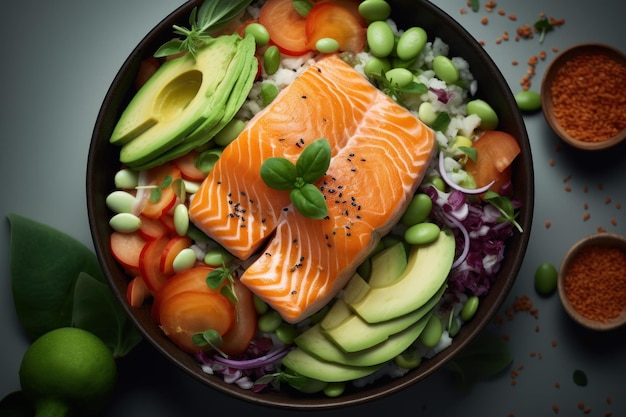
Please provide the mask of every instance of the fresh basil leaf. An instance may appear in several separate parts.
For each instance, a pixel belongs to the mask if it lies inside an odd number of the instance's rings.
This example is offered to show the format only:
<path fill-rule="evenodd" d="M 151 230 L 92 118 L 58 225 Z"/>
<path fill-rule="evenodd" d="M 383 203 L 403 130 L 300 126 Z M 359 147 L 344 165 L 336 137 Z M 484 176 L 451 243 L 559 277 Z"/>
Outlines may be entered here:
<path fill-rule="evenodd" d="M 264 161 L 261 167 L 260 172 L 261 177 L 267 186 L 276 190 L 288 190 L 294 187 L 297 177 L 296 166 L 290 161 L 284 158 L 278 157 L 272 157 Z"/>
<path fill-rule="evenodd" d="M 177 54 L 183 52 L 184 48 L 183 41 L 179 39 L 173 39 L 160 46 L 154 54 L 154 57 L 163 57 Z"/>
<path fill-rule="evenodd" d="M 302 17 L 305 18 L 313 7 L 313 3 L 309 0 L 293 0 L 293 7 L 298 14 Z"/>
<path fill-rule="evenodd" d="M 199 8 L 197 12 L 196 22 L 197 28 L 201 31 L 206 31 L 210 29 L 213 33 L 220 29 L 245 10 L 245 9 L 251 2 L 251 0 L 229 0 L 207 1 L 205 0 Z"/>
<path fill-rule="evenodd" d="M 129 320 L 107 285 L 97 280 L 88 274 L 81 271 L 76 282 L 73 297 L 73 303 L 72 326 L 86 330 L 98 336 L 113 352 L 114 357 L 123 357 L 133 349 L 142 339 L 134 326 Z"/>
<path fill-rule="evenodd" d="M 435 120 L 432 124 L 432 129 L 436 131 L 444 131 L 448 126 L 451 120 L 449 115 L 448 113 L 444 111 L 445 112 L 440 112 L 437 116 Z"/>
<path fill-rule="evenodd" d="M 478 155 L 476 148 L 470 147 L 460 146 L 458 149 L 462 151 L 465 154 L 472 160 L 476 163 Z"/>
<path fill-rule="evenodd" d="M 424 84 L 422 83 L 412 82 L 408 85 L 397 90 L 404 93 L 419 94 L 423 94 L 427 92 L 428 91 L 428 87 Z"/>
<path fill-rule="evenodd" d="M 88 274 L 103 283 L 104 278 L 95 254 L 83 244 L 65 233 L 43 224 L 11 212 L 8 216 L 11 227 L 11 277 L 13 298 L 18 319 L 28 336 L 34 339 L 51 330 L 61 327 L 70 326 L 72 322 L 74 286 L 81 272 Z"/>
<path fill-rule="evenodd" d="M 331 156 L 331 149 L 328 140 L 324 138 L 321 138 L 306 146 L 296 162 L 297 175 L 303 179 L 307 183 L 313 183 L 326 173 L 330 164 Z"/>
<path fill-rule="evenodd" d="M 299 212 L 306 217 L 313 219 L 324 219 L 328 214 L 328 210 L 325 199 L 321 191 L 317 187 L 312 184 L 306 184 L 300 188 L 291 190 L 290 195 L 290 199 Z"/>

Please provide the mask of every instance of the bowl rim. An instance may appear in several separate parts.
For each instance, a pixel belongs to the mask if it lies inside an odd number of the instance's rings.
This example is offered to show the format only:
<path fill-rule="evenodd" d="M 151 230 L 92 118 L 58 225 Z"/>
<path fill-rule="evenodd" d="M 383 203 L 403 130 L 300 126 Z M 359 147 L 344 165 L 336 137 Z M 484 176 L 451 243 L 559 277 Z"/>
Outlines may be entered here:
<path fill-rule="evenodd" d="M 232 397 L 258 405 L 284 409 L 317 410 L 340 408 L 369 402 L 403 390 L 441 369 L 468 346 L 472 339 L 468 336 L 477 334 L 489 324 L 506 298 L 519 273 L 531 233 L 534 202 L 534 171 L 529 141 L 524 122 L 507 82 L 492 59 L 474 37 L 454 19 L 438 7 L 427 1 L 399 1 L 392 7 L 400 27 L 402 21 L 411 20 L 416 13 L 402 13 L 401 8 L 405 11 L 420 7 L 423 14 L 437 17 L 437 23 L 426 22 L 424 27 L 432 40 L 435 35 L 449 44 L 451 53 L 458 51 L 459 56 L 466 57 L 479 63 L 491 88 L 498 89 L 493 106 L 508 115 L 501 130 L 515 132 L 522 151 L 515 164 L 514 171 L 523 168 L 526 176 L 514 183 L 515 192 L 523 201 L 525 209 L 520 211 L 518 219 L 524 230 L 522 234 L 517 234 L 507 247 L 508 254 L 501 266 L 508 274 L 499 274 L 476 317 L 464 325 L 452 345 L 438 354 L 438 359 L 426 361 L 419 367 L 420 371 L 410 373 L 403 377 L 383 381 L 357 392 L 348 392 L 336 398 L 311 395 L 288 396 L 284 392 L 256 394 L 227 384 L 220 378 L 204 373 L 195 359 L 175 346 L 155 325 L 149 328 L 141 323 L 151 320 L 148 311 L 133 309 L 128 305 L 120 288 L 128 279 L 112 257 L 108 245 L 101 236 L 109 230 L 108 222 L 101 222 L 108 212 L 104 204 L 106 193 L 111 191 L 112 174 L 109 178 L 98 167 L 117 150 L 113 150 L 103 132 L 110 132 L 117 117 L 115 113 L 123 102 L 130 100 L 130 93 L 116 94 L 116 90 L 129 86 L 130 82 L 123 74 L 137 70 L 139 60 L 171 36 L 170 28 L 173 23 L 184 24 L 192 7 L 199 5 L 202 1 L 194 0 L 181 6 L 155 26 L 133 50 L 119 70 L 106 95 L 94 126 L 88 157 L 86 182 L 89 223 L 96 254 L 103 268 L 108 283 L 115 291 L 115 295 L 138 330 L 157 350 L 182 370 L 204 384 Z M 461 40 L 460 45 L 453 44 L 449 37 Z M 442 25 L 447 29 L 446 33 L 434 29 Z"/>
<path fill-rule="evenodd" d="M 626 324 L 626 307 L 625 305 L 620 315 L 605 322 L 601 322 L 587 318 L 576 310 L 570 302 L 565 291 L 564 285 L 565 273 L 570 261 L 581 251 L 589 247 L 599 245 L 605 247 L 615 247 L 620 248 L 626 252 L 626 237 L 619 234 L 608 232 L 598 232 L 584 237 L 579 240 L 570 247 L 563 257 L 559 267 L 557 283 L 557 289 L 562 306 L 568 315 L 576 322 L 586 328 L 597 331 L 607 331 L 616 329 Z"/>
<path fill-rule="evenodd" d="M 611 56 L 622 62 L 626 65 L 626 54 L 619 49 L 611 45 L 600 42 L 582 42 L 571 45 L 557 54 L 548 65 L 543 75 L 540 90 L 541 101 L 544 117 L 555 134 L 568 144 L 574 147 L 582 150 L 595 151 L 604 150 L 620 143 L 626 139 L 626 129 L 624 129 L 618 134 L 605 140 L 596 142 L 588 142 L 577 139 L 566 132 L 559 124 L 553 114 L 553 105 L 552 96 L 550 92 L 550 87 L 558 70 L 570 59 L 585 51 L 600 52 L 606 53 Z"/>

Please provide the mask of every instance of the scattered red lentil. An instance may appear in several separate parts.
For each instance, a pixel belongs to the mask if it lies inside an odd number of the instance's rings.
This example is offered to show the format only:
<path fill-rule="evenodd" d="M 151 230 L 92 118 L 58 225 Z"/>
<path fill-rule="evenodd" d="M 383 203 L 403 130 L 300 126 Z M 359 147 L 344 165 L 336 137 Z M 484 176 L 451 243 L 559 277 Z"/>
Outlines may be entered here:
<path fill-rule="evenodd" d="M 579 140 L 587 142 L 601 142 L 626 129 L 626 99 L 621 95 L 616 93 L 626 82 L 626 65 L 622 64 L 612 57 L 602 53 L 589 53 L 573 57 L 556 72 L 551 88 L 554 116 L 561 127 L 571 136 Z"/>
<path fill-rule="evenodd" d="M 553 406 L 552 404 L 552 409 L 556 415 L 557 413 L 558 415 L 559 409 L 558 405 L 554 404 Z"/>
<path fill-rule="evenodd" d="M 567 185 L 564 186 L 565 191 L 570 192 L 571 192 L 571 186 Z"/>
<path fill-rule="evenodd" d="M 583 192 L 587 193 L 588 191 L 588 187 L 589 186 L 585 185 L 583 187 Z"/>
<path fill-rule="evenodd" d="M 551 166 L 555 166 L 555 160 L 551 158 L 549 161 L 549 165 Z"/>
<path fill-rule="evenodd" d="M 606 197 L 604 201 L 605 204 L 609 204 L 611 203 L 611 199 L 610 197 Z"/>
<path fill-rule="evenodd" d="M 590 213 L 587 212 L 583 214 L 583 221 L 586 221 L 590 219 Z"/>
<path fill-rule="evenodd" d="M 509 14 L 508 16 L 509 20 L 514 21 L 518 20 L 517 19 L 517 16 L 514 14 Z"/>
<path fill-rule="evenodd" d="M 503 9 L 499 9 L 497 12 L 498 14 L 502 16 L 506 15 L 506 13 Z"/>
<path fill-rule="evenodd" d="M 588 210 L 588 206 L 589 207 L 587 203 L 584 203 L 583 206 L 584 210 Z"/>
<path fill-rule="evenodd" d="M 517 66 L 519 63 L 517 60 L 513 60 L 511 63 L 513 66 Z"/>
<path fill-rule="evenodd" d="M 591 246 L 580 251 L 573 259 L 567 269 L 564 278 L 564 287 L 566 295 L 573 307 L 584 316 L 590 319 L 604 322 L 619 315 L 626 305 L 626 252 L 618 248 L 599 246 Z"/>
<path fill-rule="evenodd" d="M 552 347 L 556 347 L 557 346 L 557 342 L 556 339 L 553 339 L 551 342 Z"/>
<path fill-rule="evenodd" d="M 488 23 L 488 18 L 485 16 L 484 15 L 481 19 L 481 23 L 484 25 L 487 25 Z"/>
<path fill-rule="evenodd" d="M 545 223 L 545 228 L 548 229 L 551 227 L 551 223 L 548 219 Z"/>
<path fill-rule="evenodd" d="M 564 183 L 569 181 L 572 177 L 572 175 L 570 174 L 563 178 L 563 181 Z"/>
<path fill-rule="evenodd" d="M 611 220 L 610 221 L 613 226 L 617 226 L 617 220 L 615 218 L 611 218 Z"/>
<path fill-rule="evenodd" d="M 620 207 L 622 207 L 620 202 L 617 202 L 616 205 L 615 205 L 618 210 L 622 208 Z"/>
<path fill-rule="evenodd" d="M 555 388 L 559 389 L 560 387 L 560 382 L 556 381 L 554 385 L 555 385 Z"/>

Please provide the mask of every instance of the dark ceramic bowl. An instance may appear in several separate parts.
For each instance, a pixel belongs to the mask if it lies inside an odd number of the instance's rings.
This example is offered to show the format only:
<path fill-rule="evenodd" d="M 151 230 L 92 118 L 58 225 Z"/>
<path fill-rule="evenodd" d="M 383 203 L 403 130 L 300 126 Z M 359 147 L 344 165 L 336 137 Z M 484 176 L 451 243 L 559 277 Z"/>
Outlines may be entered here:
<path fill-rule="evenodd" d="M 522 264 L 530 234 L 534 200 L 534 177 L 530 146 L 523 120 L 509 87 L 496 65 L 474 38 L 451 17 L 428 1 L 392 1 L 393 17 L 400 27 L 423 26 L 430 38 L 439 37 L 450 46 L 450 56 L 462 56 L 467 60 L 479 86 L 478 95 L 493 106 L 500 118 L 499 129 L 506 131 L 518 139 L 522 151 L 513 166 L 514 196 L 523 204 L 518 220 L 525 232 L 521 234 L 517 233 L 508 244 L 504 260 L 494 285 L 481 304 L 475 317 L 463 326 L 450 347 L 401 378 L 381 380 L 360 390 L 348 390 L 340 397 L 309 396 L 286 391 L 256 394 L 225 383 L 220 377 L 208 375 L 201 370 L 195 359 L 174 345 L 151 319 L 148 306 L 138 309 L 131 308 L 126 302 L 125 293 L 129 278 L 113 257 L 109 244 L 110 228 L 107 222 L 111 215 L 105 203 L 105 198 L 114 188 L 114 174 L 119 167 L 119 148 L 110 145 L 108 140 L 119 116 L 133 95 L 133 82 L 142 59 L 148 57 L 162 44 L 171 37 L 173 24 L 186 25 L 191 8 L 199 2 L 188 2 L 160 22 L 136 47 L 120 69 L 105 98 L 95 126 L 88 158 L 86 186 L 89 220 L 96 253 L 112 289 L 130 317 L 142 334 L 155 348 L 198 381 L 234 397 L 256 404 L 291 409 L 325 409 L 348 406 L 378 399 L 408 387 L 439 370 L 468 346 L 491 320 L 507 296 Z"/>

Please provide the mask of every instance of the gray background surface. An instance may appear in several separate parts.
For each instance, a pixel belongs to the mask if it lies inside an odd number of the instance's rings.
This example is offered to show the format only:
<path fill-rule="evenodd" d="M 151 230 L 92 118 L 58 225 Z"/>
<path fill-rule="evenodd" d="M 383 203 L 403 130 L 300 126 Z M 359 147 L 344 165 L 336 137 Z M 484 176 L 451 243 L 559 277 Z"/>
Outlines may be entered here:
<path fill-rule="evenodd" d="M 183 2 L 174 0 L 45 1 L 34 0 L 27 2 L 2 2 L 0 31 L 3 47 L 1 72 L 2 111 L 0 115 L 0 316 L 3 332 L 0 359 L 0 397 L 19 389 L 18 366 L 28 343 L 17 322 L 10 291 L 10 228 L 5 214 L 12 211 L 60 229 L 91 246 L 85 202 L 84 179 L 90 137 L 100 104 L 115 74 L 130 51 L 152 27 Z M 535 165 L 536 183 L 535 221 L 523 267 L 502 312 L 519 296 L 528 294 L 539 312 L 537 318 L 521 313 L 490 330 L 508 336 L 515 361 L 510 370 L 479 384 L 467 393 L 453 389 L 451 374 L 444 370 L 390 398 L 345 410 L 327 411 L 325 415 L 389 413 L 431 416 L 476 415 L 486 416 L 555 416 L 552 405 L 559 405 L 560 415 L 573 416 L 583 414 L 577 406 L 580 401 L 591 409 L 589 416 L 626 415 L 623 378 L 626 373 L 626 329 L 602 335 L 583 331 L 565 315 L 556 295 L 544 299 L 535 294 L 532 282 L 535 269 L 544 260 L 558 265 L 567 248 L 581 237 L 596 232 L 598 226 L 615 233 L 626 234 L 626 207 L 619 209 L 617 203 L 626 204 L 626 190 L 623 160 L 625 147 L 589 155 L 568 148 L 551 132 L 541 113 L 525 115 Z M 465 26 L 477 39 L 482 40 L 514 92 L 519 91 L 528 58 L 546 49 L 547 59 L 538 63 L 531 88 L 538 90 L 543 71 L 554 54 L 552 47 L 563 49 L 577 42 L 598 41 L 626 50 L 622 3 L 618 0 L 592 2 L 556 0 L 500 0 L 494 12 L 472 12 L 462 0 L 432 1 Z M 218 409 L 241 414 L 283 416 L 290 412 L 252 406 L 216 392 L 194 381 L 160 356 L 145 343 L 120 362 L 121 381 L 105 416 L 153 416 L 206 415 Z M 535 39 L 516 42 L 513 38 L 517 26 L 534 23 L 541 13 L 566 20 L 564 26 L 548 34 L 542 45 Z M 574 369 L 584 369 L 590 381 L 586 387 L 579 387 L 571 380 Z M 516 22 L 496 13 L 499 8 L 518 17 Z M 507 30 L 510 41 L 495 42 Z M 480 23 L 482 15 L 490 18 L 487 25 Z M 583 222 L 585 211 L 592 216 Z"/>

